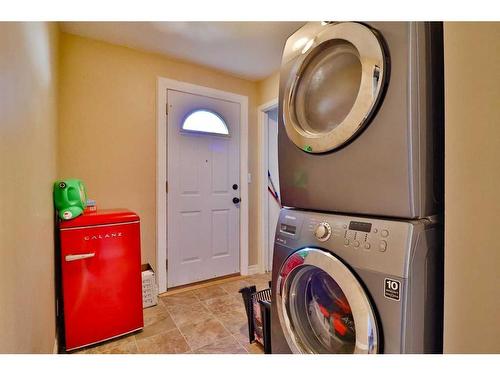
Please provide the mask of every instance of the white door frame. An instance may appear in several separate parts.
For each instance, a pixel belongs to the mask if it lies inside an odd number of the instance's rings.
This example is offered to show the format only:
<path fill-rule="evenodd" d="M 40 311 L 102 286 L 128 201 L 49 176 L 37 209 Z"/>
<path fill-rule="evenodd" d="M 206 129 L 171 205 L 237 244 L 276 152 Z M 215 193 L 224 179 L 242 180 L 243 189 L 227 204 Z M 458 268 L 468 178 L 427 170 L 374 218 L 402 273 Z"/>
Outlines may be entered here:
<path fill-rule="evenodd" d="M 269 120 L 268 112 L 278 107 L 278 98 L 274 98 L 268 102 L 258 107 L 258 126 L 260 134 L 261 153 L 259 169 L 260 177 L 260 185 L 259 190 L 260 194 L 260 211 L 262 216 L 260 232 L 261 234 L 259 243 L 260 243 L 259 263 L 258 267 L 260 272 L 264 272 L 266 269 L 270 269 L 272 265 L 267 264 L 269 256 L 269 246 L 268 241 L 269 235 L 268 231 L 269 225 L 268 198 L 268 118 Z"/>
<path fill-rule="evenodd" d="M 157 114 L 156 151 L 157 166 L 156 183 L 156 271 L 159 294 L 167 291 L 167 271 L 166 267 L 167 255 L 167 194 L 166 190 L 167 174 L 167 101 L 167 90 L 174 90 L 240 103 L 240 194 L 241 198 L 240 209 L 240 272 L 243 276 L 248 274 L 248 159 L 248 97 L 233 93 L 202 86 L 161 77 L 157 77 L 157 101 L 156 110 Z"/>

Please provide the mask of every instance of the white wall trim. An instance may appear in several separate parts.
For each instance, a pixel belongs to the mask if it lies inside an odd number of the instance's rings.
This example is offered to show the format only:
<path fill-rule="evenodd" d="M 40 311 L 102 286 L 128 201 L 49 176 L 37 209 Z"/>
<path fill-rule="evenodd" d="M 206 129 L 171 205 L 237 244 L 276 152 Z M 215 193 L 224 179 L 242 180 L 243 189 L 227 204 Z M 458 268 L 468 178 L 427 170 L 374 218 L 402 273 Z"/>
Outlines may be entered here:
<path fill-rule="evenodd" d="M 278 107 L 278 98 L 274 98 L 268 102 L 258 107 L 258 127 L 260 138 L 261 151 L 259 161 L 260 186 L 259 187 L 259 204 L 261 213 L 259 246 L 260 250 L 259 255 L 259 260 L 258 264 L 259 272 L 265 272 L 266 270 L 270 270 L 272 265 L 268 264 L 268 229 L 269 225 L 268 204 L 268 178 L 267 174 L 268 168 L 268 112 Z"/>
<path fill-rule="evenodd" d="M 259 264 L 254 264 L 256 265 L 250 265 L 248 268 L 248 275 L 250 275 L 262 273 L 261 269 Z"/>
<path fill-rule="evenodd" d="M 166 268 L 167 252 L 167 195 L 165 187 L 167 179 L 167 117 L 166 113 L 167 93 L 168 89 L 186 92 L 234 102 L 240 104 L 240 194 L 241 198 L 240 209 L 240 273 L 247 276 L 249 271 L 248 262 L 248 209 L 249 205 L 248 182 L 248 97 L 241 95 L 216 89 L 170 79 L 162 77 L 157 77 L 157 101 L 156 105 L 157 119 L 157 130 L 156 134 L 157 148 L 156 158 L 157 162 L 156 185 L 156 208 L 157 212 L 156 225 L 156 271 L 159 294 L 167 291 L 167 272 Z"/>

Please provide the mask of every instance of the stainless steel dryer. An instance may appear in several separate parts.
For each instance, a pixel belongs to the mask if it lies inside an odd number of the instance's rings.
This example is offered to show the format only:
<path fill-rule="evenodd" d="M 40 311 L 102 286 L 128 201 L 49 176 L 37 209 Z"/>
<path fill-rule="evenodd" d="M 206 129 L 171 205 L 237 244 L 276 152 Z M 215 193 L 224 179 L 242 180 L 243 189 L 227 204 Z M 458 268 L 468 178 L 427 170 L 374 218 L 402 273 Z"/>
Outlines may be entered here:
<path fill-rule="evenodd" d="M 382 220 L 369 218 L 323 214 L 283 209 L 280 216 L 275 241 L 272 284 L 272 353 L 442 353 L 443 275 L 442 233 L 441 226 L 431 219 L 408 221 Z"/>
<path fill-rule="evenodd" d="M 314 210 L 408 218 L 427 217 L 438 212 L 442 197 L 443 153 L 443 45 L 441 23 L 372 22 L 368 23 L 344 22 L 312 22 L 306 24 L 288 39 L 284 49 L 280 79 L 279 106 L 279 169 L 282 201 L 285 206 Z"/>

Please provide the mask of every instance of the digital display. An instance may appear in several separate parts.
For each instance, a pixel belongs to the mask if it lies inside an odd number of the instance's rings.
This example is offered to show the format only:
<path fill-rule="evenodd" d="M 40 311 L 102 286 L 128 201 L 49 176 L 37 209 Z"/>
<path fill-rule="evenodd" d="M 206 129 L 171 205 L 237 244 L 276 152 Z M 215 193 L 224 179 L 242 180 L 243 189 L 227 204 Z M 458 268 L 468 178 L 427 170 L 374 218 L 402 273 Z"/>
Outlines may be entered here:
<path fill-rule="evenodd" d="M 284 224 L 282 223 L 280 228 L 281 230 L 282 231 L 287 233 L 294 234 L 296 233 L 296 227 L 291 225 Z"/>
<path fill-rule="evenodd" d="M 349 225 L 349 230 L 352 230 L 366 232 L 370 232 L 371 230 L 372 224 L 370 223 L 361 222 L 355 221 L 351 221 Z"/>

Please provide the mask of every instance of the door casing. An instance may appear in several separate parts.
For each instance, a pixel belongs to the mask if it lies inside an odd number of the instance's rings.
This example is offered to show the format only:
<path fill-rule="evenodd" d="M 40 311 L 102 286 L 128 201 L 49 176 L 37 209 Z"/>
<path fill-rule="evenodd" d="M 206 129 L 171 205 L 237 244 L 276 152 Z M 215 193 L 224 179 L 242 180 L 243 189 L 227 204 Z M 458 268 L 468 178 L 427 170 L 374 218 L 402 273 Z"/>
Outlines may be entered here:
<path fill-rule="evenodd" d="M 258 124 L 260 135 L 260 150 L 261 156 L 259 164 L 260 183 L 259 188 L 259 206 L 261 214 L 259 245 L 260 250 L 259 255 L 258 272 L 264 272 L 271 269 L 272 265 L 268 263 L 269 253 L 269 245 L 268 241 L 269 233 L 268 196 L 268 179 L 267 175 L 268 167 L 268 118 L 269 120 L 268 112 L 274 109 L 278 108 L 278 99 L 277 97 L 258 107 Z"/>

